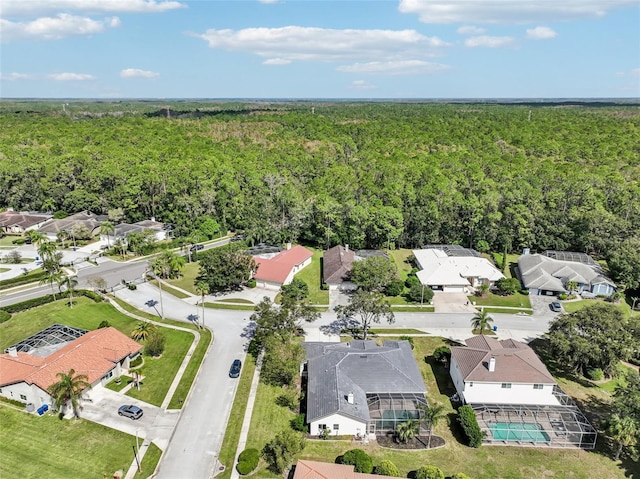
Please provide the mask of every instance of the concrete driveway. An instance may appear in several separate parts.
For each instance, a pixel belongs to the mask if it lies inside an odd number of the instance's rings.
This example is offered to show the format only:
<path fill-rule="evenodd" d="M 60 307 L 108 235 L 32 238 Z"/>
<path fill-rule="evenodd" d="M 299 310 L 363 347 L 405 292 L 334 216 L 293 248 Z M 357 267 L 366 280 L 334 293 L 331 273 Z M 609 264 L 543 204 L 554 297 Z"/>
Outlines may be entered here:
<path fill-rule="evenodd" d="M 255 288 L 244 288 L 240 291 L 236 291 L 234 292 L 207 296 L 214 301 L 220 301 L 221 299 L 228 300 L 238 299 L 251 301 L 254 305 L 260 303 L 265 296 L 273 302 L 279 291 L 272 290 L 264 288 L 257 287 Z"/>
<path fill-rule="evenodd" d="M 468 299 L 467 295 L 463 293 L 445 292 L 435 291 L 432 302 L 436 313 L 462 313 L 466 312 L 475 313 L 475 309 Z"/>
<path fill-rule="evenodd" d="M 172 434 L 178 420 L 180 411 L 176 410 L 165 410 L 117 392 L 99 386 L 89 391 L 87 395 L 92 401 L 82 400 L 82 406 L 81 417 L 100 424 L 136 436 L 136 430 L 141 443 L 143 438 L 153 442 L 163 451 L 167 449 Z M 143 415 L 139 420 L 134 420 L 118 415 L 118 408 L 125 404 L 133 404 L 143 409 Z"/>
<path fill-rule="evenodd" d="M 550 307 L 551 302 L 558 301 L 556 296 L 530 295 L 529 297 L 533 311 L 533 315 L 544 316 L 554 316 L 559 313 L 553 312 Z"/>

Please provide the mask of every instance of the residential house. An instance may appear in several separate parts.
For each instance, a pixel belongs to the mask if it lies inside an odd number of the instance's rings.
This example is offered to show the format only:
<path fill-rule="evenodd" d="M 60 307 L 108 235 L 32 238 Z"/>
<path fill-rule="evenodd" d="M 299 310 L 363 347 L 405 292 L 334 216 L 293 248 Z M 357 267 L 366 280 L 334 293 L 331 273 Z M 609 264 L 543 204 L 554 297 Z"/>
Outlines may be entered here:
<path fill-rule="evenodd" d="M 472 250 L 451 248 L 448 252 L 444 249 L 428 248 L 426 249 L 412 250 L 419 270 L 416 275 L 422 284 L 430 287 L 433 291 L 468 293 L 482 284 L 486 284 L 490 287 L 498 280 L 504 278 L 503 274 L 488 260 Z M 467 255 L 458 255 L 464 251 L 474 252 Z M 456 246 L 454 245 L 437 245 L 441 246 Z"/>
<path fill-rule="evenodd" d="M 567 286 L 569 282 L 574 282 L 579 293 L 587 292 L 593 295 L 609 296 L 616 291 L 616 287 L 612 280 L 606 277 L 599 266 L 595 262 L 587 263 L 575 261 L 560 260 L 543 254 L 526 254 L 519 257 L 518 262 L 518 273 L 524 287 L 533 295 L 556 295 L 567 292 Z"/>
<path fill-rule="evenodd" d="M 23 234 L 32 230 L 36 230 L 48 220 L 51 218 L 51 215 L 40 213 L 31 213 L 21 212 L 8 211 L 0 213 L 0 230 L 6 234 Z"/>
<path fill-rule="evenodd" d="M 304 460 L 298 460 L 294 472 L 293 479 L 389 479 L 391 476 L 369 474 L 355 472 L 355 466 Z"/>
<path fill-rule="evenodd" d="M 66 373 L 73 368 L 76 375 L 81 374 L 88 376 L 87 382 L 93 387 L 106 384 L 114 378 L 120 377 L 123 372 L 129 368 L 130 361 L 140 353 L 142 346 L 114 328 L 108 327 L 89 332 L 74 340 L 66 343 L 63 347 L 44 357 L 19 351 L 11 347 L 7 353 L 0 355 L 0 396 L 27 403 L 32 403 L 38 407 L 43 404 L 51 404 L 53 400 L 48 393 L 48 388 L 59 380 L 57 373 Z"/>
<path fill-rule="evenodd" d="M 49 240 L 53 241 L 57 240 L 58 233 L 63 230 L 72 237 L 73 228 L 82 226 L 94 237 L 100 234 L 100 228 L 103 222 L 108 221 L 108 215 L 97 215 L 88 211 L 84 211 L 69 216 L 62 219 L 50 219 L 37 230 L 46 235 Z"/>
<path fill-rule="evenodd" d="M 259 255 L 253 257 L 258 266 L 257 270 L 254 276 L 257 286 L 269 289 L 279 289 L 283 285 L 289 284 L 293 279 L 294 275 L 310 264 L 313 256 L 313 252 L 299 245 L 272 255 L 265 256 Z"/>
<path fill-rule="evenodd" d="M 303 342 L 307 359 L 303 374 L 307 376 L 307 421 L 312 435 L 316 435 L 329 428 L 331 435 L 363 435 L 379 432 L 394 431 L 397 425 L 408 420 L 423 417 L 419 406 L 426 405 L 425 394 L 427 390 L 413 355 L 410 343 L 406 341 L 384 341 L 382 346 L 378 346 L 375 341 L 354 340 L 348 343 L 329 343 Z"/>
<path fill-rule="evenodd" d="M 350 281 L 350 276 L 352 265 L 356 258 L 355 252 L 349 249 L 348 245 L 344 246 L 338 245 L 324 251 L 323 258 L 323 283 L 327 285 L 330 290 L 342 289 L 343 290 L 352 290 L 358 287 Z"/>
<path fill-rule="evenodd" d="M 166 239 L 170 229 L 165 223 L 155 221 L 155 217 L 148 220 L 144 220 L 132 224 L 126 223 L 115 224 L 113 233 L 109 234 L 101 234 L 101 240 L 113 243 L 114 241 L 119 240 L 126 242 L 126 235 L 133 233 L 141 233 L 147 231 L 153 231 L 154 235 L 156 241 L 162 241 Z"/>

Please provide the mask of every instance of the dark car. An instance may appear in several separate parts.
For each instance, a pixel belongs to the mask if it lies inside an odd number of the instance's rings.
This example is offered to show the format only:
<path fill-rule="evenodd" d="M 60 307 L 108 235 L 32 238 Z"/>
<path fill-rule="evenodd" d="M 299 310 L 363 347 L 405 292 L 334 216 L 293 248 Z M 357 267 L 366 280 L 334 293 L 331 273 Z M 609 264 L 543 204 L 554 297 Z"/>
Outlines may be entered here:
<path fill-rule="evenodd" d="M 241 234 L 231 237 L 230 242 L 242 241 L 245 239 L 245 235 Z"/>
<path fill-rule="evenodd" d="M 234 378 L 238 378 L 240 374 L 242 365 L 241 360 L 237 359 L 235 359 L 232 364 L 229 373 L 229 377 Z"/>
<path fill-rule="evenodd" d="M 204 249 L 204 245 L 200 244 L 196 244 L 192 246 L 191 245 L 190 251 L 194 252 L 197 251 Z"/>
<path fill-rule="evenodd" d="M 118 413 L 120 416 L 124 416 L 134 420 L 136 420 L 143 416 L 143 410 L 135 405 L 123 405 L 118 409 Z"/>
<path fill-rule="evenodd" d="M 562 307 L 560 303 L 558 302 L 552 302 L 550 306 L 551 310 L 555 312 L 560 312 L 562 311 Z"/>

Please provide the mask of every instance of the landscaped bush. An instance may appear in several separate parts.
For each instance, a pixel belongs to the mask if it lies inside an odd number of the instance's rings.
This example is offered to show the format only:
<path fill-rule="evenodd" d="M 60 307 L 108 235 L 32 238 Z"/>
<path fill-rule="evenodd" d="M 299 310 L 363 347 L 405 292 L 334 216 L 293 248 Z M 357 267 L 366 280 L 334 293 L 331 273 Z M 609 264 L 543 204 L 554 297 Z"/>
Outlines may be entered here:
<path fill-rule="evenodd" d="M 145 353 L 150 356 L 156 357 L 161 355 L 164 350 L 165 346 L 166 339 L 165 335 L 158 331 L 152 331 L 149 335 L 146 341 L 145 346 Z"/>
<path fill-rule="evenodd" d="M 594 368 L 592 369 L 588 369 L 587 372 L 587 377 L 592 380 L 595 381 L 599 381 L 603 379 L 604 378 L 604 374 L 601 368 Z"/>
<path fill-rule="evenodd" d="M 399 296 L 403 292 L 405 284 L 401 279 L 397 279 L 392 281 L 386 286 L 385 291 L 386 296 Z"/>
<path fill-rule="evenodd" d="M 22 275 L 12 278 L 0 281 L 0 289 L 27 284 L 33 282 L 37 282 L 46 277 L 47 275 L 47 271 L 39 271 L 34 273 L 33 272 L 26 275 Z"/>
<path fill-rule="evenodd" d="M 238 464 L 236 467 L 237 471 L 242 475 L 246 475 L 255 470 L 258 465 L 259 460 L 260 456 L 260 452 L 256 449 L 246 449 L 241 452 L 238 458 Z"/>
<path fill-rule="evenodd" d="M 100 322 L 98 326 L 98 329 L 107 328 L 111 326 L 109 321 L 108 320 L 104 320 Z"/>
<path fill-rule="evenodd" d="M 405 335 L 401 336 L 400 335 L 399 340 L 401 340 L 408 341 L 410 344 L 412 349 L 414 349 L 414 342 L 413 337 Z"/>
<path fill-rule="evenodd" d="M 22 256 L 19 251 L 15 250 L 6 254 L 2 260 L 3 263 L 12 264 L 20 264 L 22 261 Z"/>
<path fill-rule="evenodd" d="M 75 293 L 86 297 L 89 299 L 93 300 L 94 302 L 99 303 L 103 301 L 104 299 L 102 296 L 95 292 L 90 290 L 86 290 L 82 289 L 84 290 L 79 290 L 75 291 Z"/>
<path fill-rule="evenodd" d="M 449 347 L 447 346 L 440 346 L 434 350 L 433 356 L 436 361 L 444 363 L 445 362 L 449 361 L 449 360 L 451 356 L 451 351 Z"/>
<path fill-rule="evenodd" d="M 303 432 L 307 432 L 307 427 L 305 421 L 305 415 L 303 414 L 297 414 L 290 422 L 291 428 L 297 431 Z"/>
<path fill-rule="evenodd" d="M 518 279 L 514 278 L 502 278 L 496 282 L 495 285 L 498 292 L 503 295 L 510 295 L 515 293 L 520 287 L 520 283 Z"/>
<path fill-rule="evenodd" d="M 461 472 L 455 473 L 457 474 L 452 475 L 450 479 L 472 479 L 466 474 Z"/>
<path fill-rule="evenodd" d="M 254 288 L 256 287 L 256 283 L 255 279 L 251 279 L 247 281 L 247 287 L 250 288 Z"/>
<path fill-rule="evenodd" d="M 360 449 L 353 449 L 348 451 L 342 456 L 341 461 L 342 464 L 353 465 L 355 472 L 370 474 L 373 470 L 373 462 L 370 456 L 364 451 Z"/>
<path fill-rule="evenodd" d="M 380 464 L 375 467 L 374 474 L 379 475 L 383 475 L 393 477 L 401 477 L 398 469 L 396 465 L 392 461 L 388 460 L 382 460 Z"/>
<path fill-rule="evenodd" d="M 558 299 L 561 300 L 565 300 L 567 299 L 567 295 L 566 293 L 562 293 L 558 295 Z"/>
<path fill-rule="evenodd" d="M 520 294 L 527 296 L 530 294 L 529 290 L 525 289 L 521 289 L 520 292 Z"/>
<path fill-rule="evenodd" d="M 128 285 L 128 289 L 131 290 L 137 290 L 137 288 L 136 284 L 132 283 L 129 283 Z"/>
<path fill-rule="evenodd" d="M 48 295 L 28 300 L 3 307 L 6 312 L 13 313 L 26 310 L 43 305 L 50 303 L 54 301 L 53 295 Z M 55 299 L 60 299 L 66 296 L 63 294 L 58 294 Z"/>
<path fill-rule="evenodd" d="M 468 446 L 476 448 L 481 445 L 483 436 L 482 432 L 478 424 L 476 416 L 472 408 L 465 404 L 458 409 L 458 420 L 468 440 Z"/>
<path fill-rule="evenodd" d="M 6 322 L 7 321 L 11 318 L 11 314 L 8 312 L 4 310 L 0 310 L 0 323 Z"/>
<path fill-rule="evenodd" d="M 17 238 L 13 240 L 12 239 L 12 244 L 19 245 L 24 245 L 26 241 L 26 238 L 24 238 L 20 237 L 22 238 Z"/>
<path fill-rule="evenodd" d="M 143 361 L 143 357 L 140 355 L 133 360 L 131 362 L 130 360 L 129 369 L 136 368 L 141 365 Z"/>
<path fill-rule="evenodd" d="M 415 475 L 415 479 L 445 479 L 445 476 L 442 470 L 435 466 L 431 465 L 425 465 L 418 469 Z"/>
<path fill-rule="evenodd" d="M 415 285 L 421 285 L 420 281 L 415 274 L 411 273 L 407 278 L 405 282 L 405 287 L 410 288 Z"/>

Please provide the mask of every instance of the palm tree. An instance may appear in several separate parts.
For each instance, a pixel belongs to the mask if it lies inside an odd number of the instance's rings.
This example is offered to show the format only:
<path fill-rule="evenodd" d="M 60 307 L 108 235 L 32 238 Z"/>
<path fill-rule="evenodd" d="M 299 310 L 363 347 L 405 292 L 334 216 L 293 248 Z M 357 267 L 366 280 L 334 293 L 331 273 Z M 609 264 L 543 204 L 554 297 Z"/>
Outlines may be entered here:
<path fill-rule="evenodd" d="M 140 385 L 141 379 L 143 376 L 143 367 L 141 366 L 129 372 L 133 372 L 135 384 L 138 391 L 140 390 Z"/>
<path fill-rule="evenodd" d="M 640 298 L 636 297 L 631 297 L 632 303 L 633 301 L 632 307 L 632 311 L 636 310 L 635 309 L 636 303 Z"/>
<path fill-rule="evenodd" d="M 49 258 L 57 251 L 57 247 L 56 243 L 48 240 L 44 240 L 40 242 L 37 250 L 43 261 L 43 262 Z"/>
<path fill-rule="evenodd" d="M 115 231 L 115 227 L 114 226 L 111 222 L 107 221 L 101 223 L 100 230 L 100 234 L 105 234 L 107 235 L 108 245 L 110 248 L 110 235 Z"/>
<path fill-rule="evenodd" d="M 483 308 L 472 318 L 471 323 L 474 330 L 478 330 L 481 335 L 488 331 L 491 331 L 491 324 L 493 321 L 493 317 L 489 316 L 486 310 Z"/>
<path fill-rule="evenodd" d="M 618 460 L 623 448 L 626 447 L 632 446 L 638 443 L 638 434 L 640 431 L 637 423 L 633 417 L 627 416 L 621 417 L 617 414 L 614 414 L 609 421 L 608 433 L 618 444 L 614 460 Z"/>
<path fill-rule="evenodd" d="M 78 406 L 78 399 L 81 397 L 84 390 L 91 387 L 87 381 L 88 377 L 83 374 L 75 375 L 75 369 L 70 369 L 67 373 L 59 372 L 56 376 L 61 379 L 49 387 L 48 390 L 54 400 L 57 409 L 59 410 L 70 401 L 72 406 L 75 418 L 79 419 Z"/>
<path fill-rule="evenodd" d="M 131 335 L 132 338 L 137 341 L 142 341 L 146 340 L 151 333 L 156 330 L 156 326 L 148 321 L 140 321 L 134 329 L 132 330 Z"/>
<path fill-rule="evenodd" d="M 53 285 L 55 283 L 59 285 L 63 278 L 63 273 L 58 270 L 53 271 L 48 271 L 46 276 L 38 283 L 42 285 L 44 284 L 48 284 L 51 286 L 52 294 L 55 301 L 56 299 L 55 291 Z"/>
<path fill-rule="evenodd" d="M 46 240 L 46 235 L 37 231 L 33 230 L 27 232 L 27 237 L 32 240 L 31 241 L 33 245 L 34 243 L 37 247 L 38 246 L 43 242 Z"/>
<path fill-rule="evenodd" d="M 62 243 L 62 249 L 66 248 L 65 241 L 69 239 L 69 233 L 65 230 L 61 230 L 57 232 L 57 236 L 58 240 Z"/>
<path fill-rule="evenodd" d="M 430 448 L 431 439 L 434 427 L 443 420 L 447 418 L 446 409 L 443 404 L 436 403 L 430 406 L 426 405 L 418 407 L 424 411 L 423 422 L 428 425 L 429 436 L 428 437 L 428 443 L 427 448 Z"/>
<path fill-rule="evenodd" d="M 420 424 L 418 420 L 411 419 L 407 421 L 397 425 L 396 428 L 396 432 L 398 439 L 401 443 L 405 443 L 414 437 L 418 433 Z"/>
<path fill-rule="evenodd" d="M 209 284 L 201 280 L 196 282 L 195 287 L 196 292 L 201 295 L 202 315 L 202 326 L 204 326 L 205 305 L 204 300 L 206 294 L 209 294 Z"/>
<path fill-rule="evenodd" d="M 69 293 L 70 298 L 69 305 L 71 309 L 73 306 L 73 293 L 74 289 L 78 284 L 77 276 L 64 276 L 58 283 L 60 287 L 66 286 Z"/>
<path fill-rule="evenodd" d="M 165 273 L 168 266 L 165 261 L 161 258 L 157 258 L 151 265 L 151 269 L 155 276 L 156 276 L 160 293 L 160 315 L 161 319 L 164 319 L 163 301 L 161 276 Z"/>

